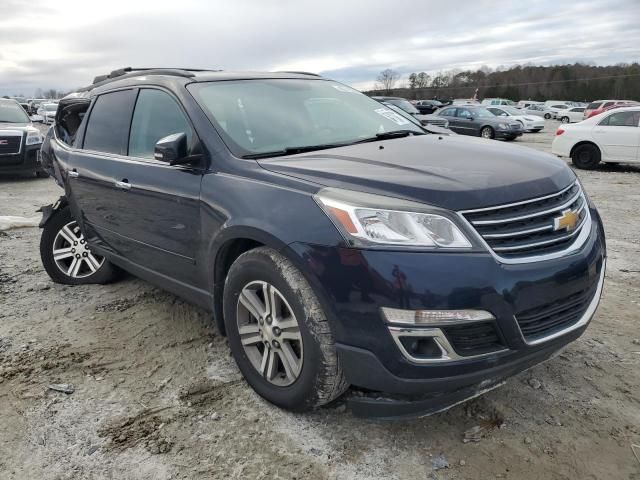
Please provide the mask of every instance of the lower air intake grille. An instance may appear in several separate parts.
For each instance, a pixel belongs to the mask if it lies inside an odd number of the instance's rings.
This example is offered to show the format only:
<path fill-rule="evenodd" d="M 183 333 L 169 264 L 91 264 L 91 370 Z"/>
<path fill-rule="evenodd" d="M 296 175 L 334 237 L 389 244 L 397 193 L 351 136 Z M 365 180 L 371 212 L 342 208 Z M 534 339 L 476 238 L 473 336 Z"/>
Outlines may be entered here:
<path fill-rule="evenodd" d="M 538 307 L 524 311 L 516 315 L 516 318 L 522 334 L 527 341 L 531 341 L 539 339 L 568 328 L 579 320 L 588 308 L 597 290 L 597 283 L 571 295 L 561 300 Z"/>
<path fill-rule="evenodd" d="M 480 322 L 463 325 L 443 327 L 445 333 L 447 338 L 458 355 L 463 356 L 479 355 L 493 351 L 501 350 L 505 348 L 503 341 L 501 339 L 494 322 Z"/>

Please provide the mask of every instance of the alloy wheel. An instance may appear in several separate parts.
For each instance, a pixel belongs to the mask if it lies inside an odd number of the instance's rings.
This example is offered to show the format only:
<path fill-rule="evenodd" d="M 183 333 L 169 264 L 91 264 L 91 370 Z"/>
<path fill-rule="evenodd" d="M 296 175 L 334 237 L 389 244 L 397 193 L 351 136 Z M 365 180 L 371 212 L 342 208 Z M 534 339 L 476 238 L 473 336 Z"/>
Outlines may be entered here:
<path fill-rule="evenodd" d="M 95 273 L 103 265 L 105 258 L 98 255 L 93 254 L 87 245 L 79 226 L 75 220 L 68 223 L 59 230 L 55 237 L 53 244 L 53 256 L 56 266 L 66 275 L 73 278 L 82 278 L 87 277 Z"/>
<path fill-rule="evenodd" d="M 280 291 L 272 285 L 263 281 L 253 281 L 246 285 L 242 290 L 238 298 L 237 307 L 237 323 L 240 339 L 244 350 L 253 367 L 269 382 L 278 386 L 288 386 L 295 382 L 301 373 L 303 358 L 303 341 L 298 322 L 291 307 Z"/>

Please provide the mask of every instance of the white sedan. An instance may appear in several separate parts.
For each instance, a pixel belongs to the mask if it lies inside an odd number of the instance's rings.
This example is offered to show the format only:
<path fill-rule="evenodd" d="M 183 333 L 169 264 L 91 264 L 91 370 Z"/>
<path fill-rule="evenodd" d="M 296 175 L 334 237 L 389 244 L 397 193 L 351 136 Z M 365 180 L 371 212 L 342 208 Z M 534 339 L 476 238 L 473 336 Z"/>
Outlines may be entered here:
<path fill-rule="evenodd" d="M 552 152 L 561 157 L 571 158 L 574 165 L 582 169 L 595 169 L 600 162 L 623 163 L 633 163 L 640 162 L 640 106 L 635 106 L 611 110 L 578 123 L 574 124 L 561 125 L 558 129 L 552 145 Z"/>
<path fill-rule="evenodd" d="M 53 123 L 55 118 L 56 112 L 58 107 L 58 103 L 42 103 L 38 109 L 36 113 L 43 118 L 43 123 L 46 124 Z"/>
<path fill-rule="evenodd" d="M 539 116 L 526 114 L 521 110 L 517 108 L 509 106 L 487 106 L 488 110 L 495 115 L 501 117 L 509 117 L 509 121 L 515 121 L 521 123 L 524 131 L 531 132 L 539 132 L 544 128 L 545 124 L 544 120 Z"/>
<path fill-rule="evenodd" d="M 583 118 L 585 107 L 573 107 L 558 114 L 557 117 L 562 123 L 573 123 L 582 122 Z"/>

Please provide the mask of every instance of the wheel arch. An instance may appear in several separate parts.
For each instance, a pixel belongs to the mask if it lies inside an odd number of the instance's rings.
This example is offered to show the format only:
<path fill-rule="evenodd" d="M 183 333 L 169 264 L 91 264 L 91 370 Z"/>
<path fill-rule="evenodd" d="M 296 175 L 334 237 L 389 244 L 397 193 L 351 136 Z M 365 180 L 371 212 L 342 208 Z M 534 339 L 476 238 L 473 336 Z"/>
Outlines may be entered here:
<path fill-rule="evenodd" d="M 213 312 L 216 325 L 221 334 L 226 335 L 224 324 L 222 299 L 223 299 L 225 279 L 231 266 L 239 256 L 246 252 L 262 246 L 270 247 L 279 252 L 285 249 L 286 243 L 267 231 L 255 227 L 239 226 L 232 226 L 223 230 L 212 244 L 209 253 L 209 263 L 210 267 L 209 276 L 213 293 Z"/>
<path fill-rule="evenodd" d="M 580 146 L 587 145 L 591 145 L 597 148 L 600 153 L 600 154 L 602 158 L 602 150 L 597 143 L 594 142 L 590 140 L 581 140 L 572 146 L 569 154 L 570 158 L 573 158 L 574 151 Z"/>

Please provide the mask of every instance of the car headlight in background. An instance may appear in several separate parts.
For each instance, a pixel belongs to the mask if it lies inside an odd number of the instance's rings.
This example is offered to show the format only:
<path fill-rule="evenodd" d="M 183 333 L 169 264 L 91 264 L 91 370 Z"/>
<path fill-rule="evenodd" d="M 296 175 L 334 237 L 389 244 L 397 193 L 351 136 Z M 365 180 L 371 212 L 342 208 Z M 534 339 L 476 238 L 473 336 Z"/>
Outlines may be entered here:
<path fill-rule="evenodd" d="M 43 143 L 44 137 L 37 131 L 28 131 L 26 139 L 26 145 L 32 145 L 39 144 Z"/>
<path fill-rule="evenodd" d="M 472 245 L 465 235 L 444 210 L 414 202 L 358 192 L 326 188 L 314 196 L 317 202 L 352 245 L 363 246 L 388 245 L 418 247 L 459 249 L 471 249 Z"/>

